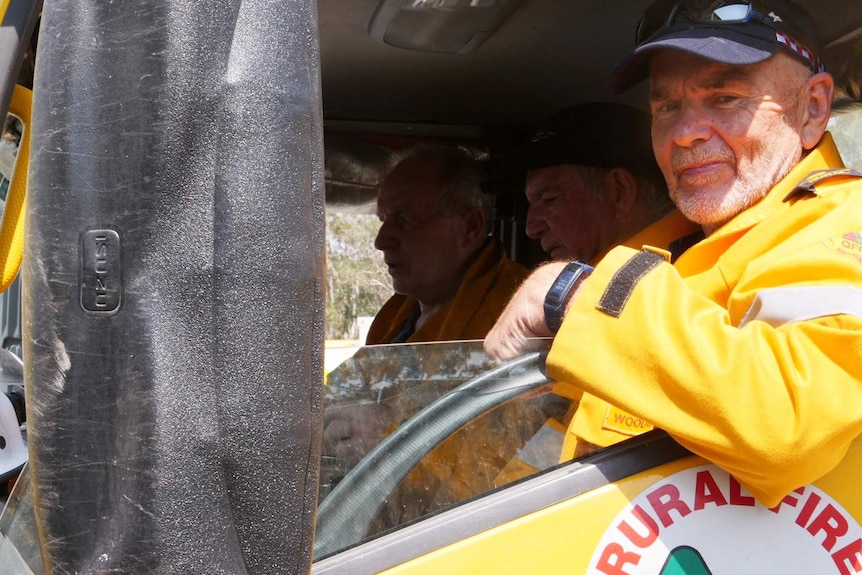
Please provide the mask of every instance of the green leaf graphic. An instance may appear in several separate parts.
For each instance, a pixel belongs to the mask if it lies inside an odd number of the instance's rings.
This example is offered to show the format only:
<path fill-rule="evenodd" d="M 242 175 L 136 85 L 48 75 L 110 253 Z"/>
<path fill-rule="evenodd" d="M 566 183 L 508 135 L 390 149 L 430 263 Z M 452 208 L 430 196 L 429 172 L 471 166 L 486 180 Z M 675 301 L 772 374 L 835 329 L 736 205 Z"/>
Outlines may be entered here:
<path fill-rule="evenodd" d="M 681 546 L 672 550 L 658 575 L 712 575 L 712 573 L 697 550 L 688 546 Z"/>

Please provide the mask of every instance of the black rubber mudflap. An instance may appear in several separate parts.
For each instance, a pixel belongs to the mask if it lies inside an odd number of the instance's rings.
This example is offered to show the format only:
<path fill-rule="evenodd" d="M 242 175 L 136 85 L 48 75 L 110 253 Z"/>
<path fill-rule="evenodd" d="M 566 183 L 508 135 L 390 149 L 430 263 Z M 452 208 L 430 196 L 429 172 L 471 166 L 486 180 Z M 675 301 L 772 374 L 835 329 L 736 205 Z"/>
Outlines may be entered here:
<path fill-rule="evenodd" d="M 314 0 L 162 0 L 112 1 L 59 0 L 46 3 L 38 48 L 24 270 L 25 352 L 29 435 L 37 517 L 46 572 L 54 574 L 283 574 L 308 573 L 318 474 L 323 338 L 323 245 L 322 129 L 316 13 Z"/>

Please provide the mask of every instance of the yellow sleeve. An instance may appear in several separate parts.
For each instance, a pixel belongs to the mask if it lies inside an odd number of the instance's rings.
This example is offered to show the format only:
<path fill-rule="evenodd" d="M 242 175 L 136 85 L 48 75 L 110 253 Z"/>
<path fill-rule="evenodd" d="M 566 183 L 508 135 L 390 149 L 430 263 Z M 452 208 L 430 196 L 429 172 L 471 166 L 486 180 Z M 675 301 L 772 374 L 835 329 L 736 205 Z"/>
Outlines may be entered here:
<path fill-rule="evenodd" d="M 764 505 L 775 506 L 789 491 L 816 480 L 840 462 L 852 441 L 862 430 L 862 318 L 850 314 L 827 316 L 773 327 L 762 321 L 751 321 L 739 329 L 732 324 L 730 311 L 692 290 L 672 265 L 663 262 L 640 278 L 618 318 L 595 309 L 614 273 L 638 252 L 620 246 L 609 253 L 586 282 L 567 315 L 548 358 L 548 374 L 558 379 L 577 383 L 585 390 L 666 430 L 684 446 L 729 471 Z M 755 278 L 738 283 L 738 289 L 750 292 L 762 287 L 786 285 L 788 275 L 803 275 L 811 281 L 837 281 L 862 286 L 862 265 L 855 266 L 812 245 L 812 253 L 798 254 L 808 267 L 801 273 L 798 263 L 758 270 Z"/>

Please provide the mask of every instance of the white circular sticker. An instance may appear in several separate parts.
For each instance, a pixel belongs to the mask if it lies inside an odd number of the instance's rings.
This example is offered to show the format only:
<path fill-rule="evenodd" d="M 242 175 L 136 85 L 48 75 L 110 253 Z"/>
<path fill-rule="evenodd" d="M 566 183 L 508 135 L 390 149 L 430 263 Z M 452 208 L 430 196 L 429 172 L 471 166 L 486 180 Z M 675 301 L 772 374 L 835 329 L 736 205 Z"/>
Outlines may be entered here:
<path fill-rule="evenodd" d="M 588 575 L 762 575 L 766 573 L 826 575 L 831 574 L 847 575 L 862 573 L 862 529 L 854 518 L 826 493 L 810 484 L 791 493 L 776 507 L 769 509 L 759 503 L 729 474 L 713 465 L 706 465 L 681 471 L 658 482 L 636 497 L 613 521 L 603 536 L 591 559 Z"/>

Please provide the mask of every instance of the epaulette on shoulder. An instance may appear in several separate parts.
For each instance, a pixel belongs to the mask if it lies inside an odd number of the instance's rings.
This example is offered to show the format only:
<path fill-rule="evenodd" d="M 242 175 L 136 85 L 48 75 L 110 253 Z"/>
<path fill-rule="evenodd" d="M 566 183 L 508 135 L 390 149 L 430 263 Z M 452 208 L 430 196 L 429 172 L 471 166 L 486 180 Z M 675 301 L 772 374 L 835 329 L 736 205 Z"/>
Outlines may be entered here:
<path fill-rule="evenodd" d="M 801 181 L 795 186 L 794 192 L 799 191 L 806 191 L 811 193 L 815 193 L 815 186 L 825 180 L 837 177 L 841 177 L 862 178 L 862 173 L 851 168 L 841 167 L 843 168 L 835 168 L 820 170 L 816 170 L 811 172 Z"/>

